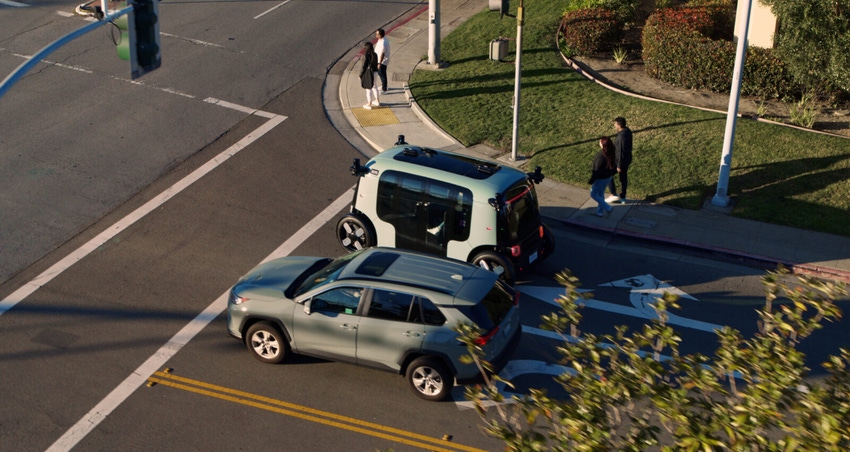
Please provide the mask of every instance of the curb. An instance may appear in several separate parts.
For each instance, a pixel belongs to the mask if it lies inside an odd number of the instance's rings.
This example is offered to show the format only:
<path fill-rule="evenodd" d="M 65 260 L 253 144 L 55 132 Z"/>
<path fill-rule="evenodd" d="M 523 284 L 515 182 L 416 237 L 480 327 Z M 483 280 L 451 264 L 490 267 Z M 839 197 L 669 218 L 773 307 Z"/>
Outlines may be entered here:
<path fill-rule="evenodd" d="M 810 264 L 787 261 L 755 254 L 743 252 L 726 248 L 711 246 L 674 238 L 650 235 L 627 231 L 619 230 L 615 227 L 601 227 L 570 219 L 559 219 L 551 217 L 547 218 L 580 228 L 619 235 L 625 237 L 647 241 L 680 246 L 696 250 L 721 254 L 726 256 L 758 262 L 762 266 L 774 268 L 781 265 L 790 270 L 793 274 L 810 276 L 850 283 L 850 272 Z"/>

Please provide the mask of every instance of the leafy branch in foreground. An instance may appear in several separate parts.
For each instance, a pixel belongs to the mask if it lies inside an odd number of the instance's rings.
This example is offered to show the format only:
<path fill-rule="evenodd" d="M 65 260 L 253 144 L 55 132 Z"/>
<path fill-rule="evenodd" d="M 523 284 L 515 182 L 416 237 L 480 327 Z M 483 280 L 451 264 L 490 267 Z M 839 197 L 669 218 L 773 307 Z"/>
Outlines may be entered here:
<path fill-rule="evenodd" d="M 679 355 L 680 336 L 667 323 L 669 309 L 678 309 L 677 296 L 666 293 L 653 304 L 658 317 L 638 331 L 630 333 L 625 326 L 616 327 L 616 334 L 599 336 L 579 332 L 581 301 L 591 295 L 578 293 L 579 280 L 566 269 L 556 276 L 567 292 L 557 300 L 561 310 L 543 316 L 543 327 L 559 333 L 565 341 L 557 348 L 569 370 L 554 379 L 569 394 L 566 400 L 551 399 L 544 390 L 530 389 L 528 394 L 512 396 L 512 404 L 507 404 L 498 386 L 511 384 L 490 373 L 474 340 L 480 332 L 469 326 L 458 327 L 469 352 L 467 359 L 478 364 L 486 376 L 484 386 L 467 387 L 466 397 L 474 402 L 489 434 L 505 441 L 508 450 L 594 451 L 599 450 L 734 450 L 739 451 L 850 450 L 850 350 L 843 348 L 822 365 L 828 376 L 819 380 L 806 379 L 805 355 L 796 349 L 800 342 L 822 327 L 822 322 L 840 319 L 842 313 L 834 301 L 848 293 L 843 285 L 801 276 L 794 287 L 788 285 L 790 274 L 783 267 L 762 277 L 767 301 L 758 311 L 758 333 L 749 339 L 729 326 L 716 331 L 719 347 L 711 358 L 700 354 Z"/>

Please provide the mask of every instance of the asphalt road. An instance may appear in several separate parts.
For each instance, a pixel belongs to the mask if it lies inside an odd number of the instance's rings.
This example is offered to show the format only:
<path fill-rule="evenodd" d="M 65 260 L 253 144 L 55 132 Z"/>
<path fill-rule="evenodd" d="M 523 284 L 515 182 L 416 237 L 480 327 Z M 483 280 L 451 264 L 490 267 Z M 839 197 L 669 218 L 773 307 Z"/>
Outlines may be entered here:
<path fill-rule="evenodd" d="M 160 3 L 162 68 L 131 82 L 128 62 L 119 59 L 112 43 L 112 26 L 104 26 L 61 47 L 22 79 L 0 99 L 0 147 L 0 281 L 5 281 L 76 235 L 194 155 L 249 118 L 251 110 L 264 109 L 271 100 L 309 80 L 323 80 L 329 66 L 351 48 L 372 37 L 375 27 L 388 23 L 421 3 L 377 0 L 370 2 L 331 1 L 247 2 L 180 1 Z M 5 77 L 32 55 L 52 42 L 89 22 L 72 14 L 78 3 L 69 1 L 47 2 L 23 1 L 24 8 L 0 4 L 0 73 Z M 313 87 L 314 102 L 301 111 L 284 106 L 282 114 L 290 117 L 322 113 L 320 88 Z M 294 143 L 279 142 L 284 157 Z"/>
<path fill-rule="evenodd" d="M 302 357 L 280 366 L 260 364 L 243 346 L 226 335 L 221 297 L 239 276 L 271 254 L 340 255 L 333 230 L 355 183 L 347 168 L 357 153 L 328 123 L 320 101 L 325 68 L 380 25 L 418 5 L 387 2 L 292 2 L 283 4 L 267 2 L 163 3 L 164 68 L 143 77 L 141 86 L 120 78 L 129 71 L 99 36 L 53 57 L 58 62 L 25 79 L 0 101 L 0 148 L 4 185 L 0 208 L 4 268 L 13 276 L 0 286 L 0 299 L 16 301 L 0 313 L 0 450 L 236 450 L 241 449 L 350 450 L 495 450 L 500 444 L 481 433 L 475 412 L 464 408 L 461 387 L 447 403 L 429 403 L 414 397 L 400 376 Z M 761 270 L 709 256 L 693 255 L 674 247 L 663 248 L 552 224 L 560 251 L 519 283 L 525 334 L 509 368 L 519 391 L 541 386 L 557 391 L 547 374 L 558 370 L 556 340 L 536 330 L 541 314 L 552 310 L 551 297 L 560 291 L 551 277 L 562 268 L 571 268 L 595 295 L 585 312 L 585 330 L 604 334 L 618 324 L 641 325 L 640 291 L 661 282 L 690 296 L 680 313 L 685 351 L 712 352 L 714 343 L 704 325 L 729 324 L 750 333 L 755 327 L 754 307 L 762 300 Z M 52 36 L 74 26 L 66 17 L 52 18 L 56 6 L 0 11 L 0 70 L 8 72 L 9 61 L 38 47 L 36 35 Z M 823 352 L 850 342 L 847 330 L 835 324 L 813 338 L 811 349 Z M 97 134 L 78 132 L 87 123 L 98 124 Z M 29 257 L 10 265 L 18 250 Z M 92 68 L 91 73 L 65 67 Z"/>

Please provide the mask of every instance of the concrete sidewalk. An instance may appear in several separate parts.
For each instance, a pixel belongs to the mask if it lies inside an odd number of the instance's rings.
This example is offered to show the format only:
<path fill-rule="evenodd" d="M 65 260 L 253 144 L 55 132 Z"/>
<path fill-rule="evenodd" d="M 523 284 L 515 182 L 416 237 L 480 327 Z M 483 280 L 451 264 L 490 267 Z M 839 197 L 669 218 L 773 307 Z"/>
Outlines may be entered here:
<path fill-rule="evenodd" d="M 850 238 L 735 218 L 729 215 L 729 209 L 718 208 L 708 203 L 696 211 L 638 201 L 630 201 L 623 205 L 613 204 L 614 212 L 603 218 L 595 216 L 596 203 L 589 198 L 589 186 L 576 187 L 546 179 L 537 188 L 541 203 L 541 212 L 550 222 L 557 221 L 626 236 L 692 247 L 760 261 L 771 266 L 782 263 L 798 272 L 850 282 Z M 428 50 L 428 5 L 415 9 L 395 22 L 385 27 L 390 42 L 391 58 L 388 67 L 389 92 L 381 96 L 382 106 L 369 110 L 362 108 L 367 99 L 358 79 L 360 64 L 360 45 L 341 58 L 328 74 L 323 94 L 325 108 L 331 121 L 340 133 L 366 156 L 372 156 L 396 143 L 399 135 L 404 135 L 406 143 L 436 148 L 497 160 L 504 165 L 522 166 L 523 161 L 510 160 L 510 154 L 479 145 L 467 148 L 442 130 L 420 109 L 407 88 L 408 79 L 415 69 L 437 70 L 426 62 Z M 441 0 L 441 36 L 445 36 L 471 16 L 488 7 L 488 0 Z"/>

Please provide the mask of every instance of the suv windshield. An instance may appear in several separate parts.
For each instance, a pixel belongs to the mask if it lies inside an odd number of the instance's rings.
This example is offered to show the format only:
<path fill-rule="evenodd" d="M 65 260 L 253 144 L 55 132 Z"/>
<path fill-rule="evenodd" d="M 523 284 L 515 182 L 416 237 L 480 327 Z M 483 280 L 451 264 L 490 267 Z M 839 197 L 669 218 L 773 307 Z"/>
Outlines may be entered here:
<path fill-rule="evenodd" d="M 304 281 L 295 293 L 296 297 L 301 295 L 313 289 L 332 282 L 336 280 L 342 271 L 352 259 L 360 254 L 360 252 L 355 252 L 339 258 L 333 261 L 310 276 Z"/>
<path fill-rule="evenodd" d="M 530 181 L 522 181 L 513 186 L 505 192 L 506 206 L 500 210 L 499 223 L 500 240 L 511 243 L 515 243 L 522 240 L 531 234 L 536 233 L 540 223 L 535 187 Z"/>

